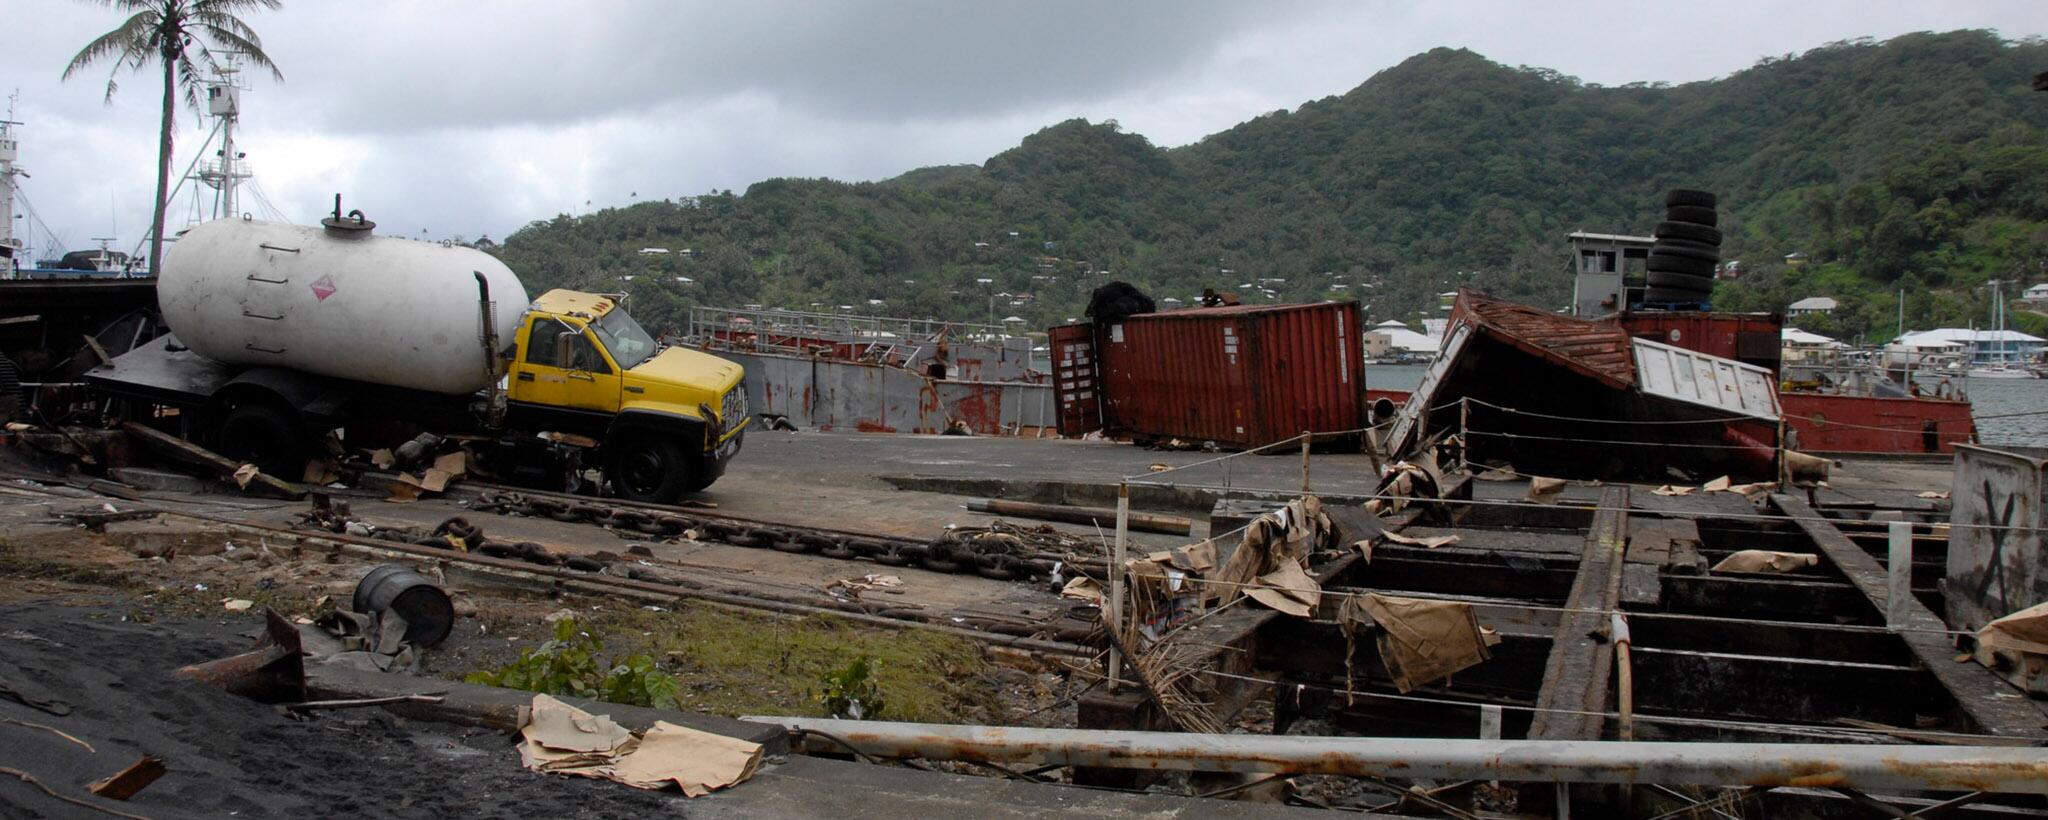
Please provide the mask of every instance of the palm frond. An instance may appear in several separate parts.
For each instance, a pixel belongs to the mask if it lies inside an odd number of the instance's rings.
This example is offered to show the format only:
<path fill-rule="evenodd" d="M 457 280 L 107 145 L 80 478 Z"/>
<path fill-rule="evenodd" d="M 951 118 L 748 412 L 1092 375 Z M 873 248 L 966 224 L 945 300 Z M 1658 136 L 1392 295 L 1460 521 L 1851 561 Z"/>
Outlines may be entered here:
<path fill-rule="evenodd" d="M 115 65 L 109 75 L 105 99 L 109 104 L 118 87 L 117 78 L 123 65 L 132 62 L 138 70 L 145 61 L 150 51 L 150 35 L 159 17 L 154 12 L 144 11 L 130 17 L 120 26 L 96 38 L 80 51 L 67 65 L 60 78 L 67 80 L 93 63 L 112 57 Z"/>
<path fill-rule="evenodd" d="M 276 80 L 284 80 L 281 72 L 262 49 L 260 42 L 252 37 L 246 37 L 234 31 L 209 25 L 203 25 L 202 29 L 208 38 L 230 50 L 240 52 L 251 65 L 269 69 Z"/>

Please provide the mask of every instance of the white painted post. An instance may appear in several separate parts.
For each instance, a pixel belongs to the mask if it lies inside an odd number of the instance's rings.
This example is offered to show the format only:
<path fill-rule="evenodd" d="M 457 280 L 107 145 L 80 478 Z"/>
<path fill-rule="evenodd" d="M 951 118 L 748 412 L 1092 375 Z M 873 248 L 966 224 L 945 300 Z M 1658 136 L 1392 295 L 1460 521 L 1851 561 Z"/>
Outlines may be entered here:
<path fill-rule="evenodd" d="M 1109 568 L 1110 581 L 1109 594 L 1110 615 L 1108 625 L 1121 640 L 1125 621 L 1123 602 L 1127 539 L 1129 518 L 1129 488 L 1127 480 L 1119 483 L 1117 514 L 1111 564 Z M 1109 684 L 1112 692 L 1120 686 L 1121 657 L 1113 642 L 1108 654 Z"/>
<path fill-rule="evenodd" d="M 1906 626 L 1906 615 L 1911 597 L 1911 580 L 1913 545 L 1911 523 L 1906 521 L 1894 521 L 1889 524 L 1889 534 L 1887 626 L 1896 631 Z"/>
<path fill-rule="evenodd" d="M 1502 731 L 1503 709 L 1499 704 L 1486 704 L 1481 706 L 1480 713 L 1480 739 L 1497 740 L 1501 739 Z"/>

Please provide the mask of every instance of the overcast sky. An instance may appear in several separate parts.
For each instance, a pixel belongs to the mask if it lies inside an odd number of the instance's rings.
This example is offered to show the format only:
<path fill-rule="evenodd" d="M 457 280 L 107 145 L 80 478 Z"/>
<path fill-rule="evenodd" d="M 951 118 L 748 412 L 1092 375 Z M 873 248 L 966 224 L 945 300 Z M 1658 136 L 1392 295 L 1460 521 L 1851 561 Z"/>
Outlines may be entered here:
<path fill-rule="evenodd" d="M 1766 56 L 1802 51 L 1836 39 L 1984 27 L 2013 38 L 2048 33 L 2048 2 L 1739 2 L 1215 2 L 1211 0 L 1000 2 L 559 2 L 287 0 L 283 10 L 248 15 L 286 81 L 251 75 L 240 139 L 263 198 L 245 195 L 244 211 L 309 223 L 325 213 L 336 191 L 394 234 L 501 238 L 532 219 L 745 186 L 778 175 L 872 181 L 931 164 L 978 163 L 1063 118 L 1112 119 L 1164 146 L 1187 144 L 1253 116 L 1350 90 L 1376 72 L 1433 46 L 1467 47 L 1503 64 L 1551 67 L 1593 83 L 1684 82 L 1728 75 Z M 111 105 L 103 104 L 109 65 L 60 83 L 61 70 L 75 51 L 121 18 L 99 4 L 58 0 L 0 0 L 10 42 L 0 53 L 0 94 L 20 91 L 14 112 L 29 200 L 62 245 L 75 250 L 104 235 L 132 248 L 146 228 L 154 182 L 159 75 L 124 73 Z M 181 172 L 212 126 L 185 110 L 177 122 Z M 172 206 L 174 229 L 190 216 L 190 196 Z M 39 226 L 26 237 L 40 254 L 49 241 Z"/>

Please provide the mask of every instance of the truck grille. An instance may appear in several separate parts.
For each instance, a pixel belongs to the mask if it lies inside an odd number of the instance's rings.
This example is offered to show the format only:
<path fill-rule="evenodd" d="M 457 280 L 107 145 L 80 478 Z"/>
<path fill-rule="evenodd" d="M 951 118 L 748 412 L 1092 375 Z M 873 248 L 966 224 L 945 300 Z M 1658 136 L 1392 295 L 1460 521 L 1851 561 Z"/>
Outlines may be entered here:
<path fill-rule="evenodd" d="M 744 381 L 735 386 L 724 395 L 720 412 L 721 428 L 720 433 L 721 437 L 733 430 L 747 419 L 749 408 Z"/>

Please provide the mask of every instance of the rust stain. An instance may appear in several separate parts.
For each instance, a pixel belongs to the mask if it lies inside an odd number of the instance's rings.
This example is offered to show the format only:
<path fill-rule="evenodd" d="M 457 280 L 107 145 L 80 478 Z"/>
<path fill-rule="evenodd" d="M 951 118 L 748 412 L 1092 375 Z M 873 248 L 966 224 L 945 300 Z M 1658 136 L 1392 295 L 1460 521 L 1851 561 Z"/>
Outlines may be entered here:
<path fill-rule="evenodd" d="M 896 428 L 885 425 L 879 422 L 864 420 L 856 421 L 856 429 L 860 432 L 868 432 L 873 433 L 877 432 L 892 433 L 897 432 Z"/>
<path fill-rule="evenodd" d="M 1001 432 L 1002 391 L 978 386 L 967 395 L 955 401 L 950 408 L 950 417 L 965 421 L 973 432 L 980 434 L 996 434 Z"/>

